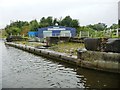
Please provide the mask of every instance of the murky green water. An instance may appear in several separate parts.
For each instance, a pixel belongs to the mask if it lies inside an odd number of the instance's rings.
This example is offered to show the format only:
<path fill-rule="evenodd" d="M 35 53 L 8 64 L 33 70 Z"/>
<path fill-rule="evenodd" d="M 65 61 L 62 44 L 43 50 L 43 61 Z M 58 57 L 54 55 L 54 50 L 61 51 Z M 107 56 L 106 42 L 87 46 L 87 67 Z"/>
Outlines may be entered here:
<path fill-rule="evenodd" d="M 57 62 L 53 60 L 41 57 L 42 56 L 37 56 L 33 54 L 11 47 L 7 46 L 5 46 L 3 42 L 0 42 L 0 46 L 2 46 L 2 50 L 0 50 L 0 54 L 2 58 L 2 88 L 118 88 L 119 86 L 119 75 L 115 74 L 108 73 L 97 71 L 80 68 L 74 67 L 71 65 L 66 64 Z"/>

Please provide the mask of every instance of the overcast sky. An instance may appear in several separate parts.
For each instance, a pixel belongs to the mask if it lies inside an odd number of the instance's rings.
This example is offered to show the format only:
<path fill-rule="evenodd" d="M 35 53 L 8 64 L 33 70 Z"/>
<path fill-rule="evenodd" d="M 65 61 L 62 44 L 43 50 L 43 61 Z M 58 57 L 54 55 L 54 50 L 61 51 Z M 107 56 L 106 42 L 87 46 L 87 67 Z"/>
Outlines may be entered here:
<path fill-rule="evenodd" d="M 93 24 L 101 22 L 106 24 L 109 25 L 114 24 L 112 23 L 117 23 L 118 17 L 118 1 L 120 1 L 120 0 L 0 0 L 0 28 L 4 28 L 7 24 L 10 24 L 10 20 L 15 21 L 19 20 L 26 21 L 30 21 L 34 19 L 36 19 L 39 21 L 42 17 L 46 17 L 51 16 L 54 18 L 58 18 L 62 17 L 63 18 L 68 15 L 69 15 L 74 19 L 78 19 L 80 23 L 80 25 L 84 25 Z"/>

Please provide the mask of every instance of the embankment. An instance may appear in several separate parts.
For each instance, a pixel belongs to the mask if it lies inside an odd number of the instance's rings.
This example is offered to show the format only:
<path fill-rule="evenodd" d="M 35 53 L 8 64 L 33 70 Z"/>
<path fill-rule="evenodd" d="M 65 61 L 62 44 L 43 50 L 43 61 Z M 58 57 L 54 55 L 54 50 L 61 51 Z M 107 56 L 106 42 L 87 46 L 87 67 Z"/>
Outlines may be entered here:
<path fill-rule="evenodd" d="M 80 59 L 80 66 L 82 67 L 94 69 L 99 70 L 105 71 L 109 72 L 120 73 L 120 54 L 119 53 L 105 52 L 91 51 L 78 51 L 77 58 Z"/>
<path fill-rule="evenodd" d="M 18 44 L 17 44 L 10 42 L 5 42 L 5 44 L 10 45 L 10 46 L 18 48 L 29 52 L 32 53 L 42 56 L 53 59 L 64 62 L 75 65 L 86 68 L 98 70 L 103 71 L 115 73 L 120 73 L 120 54 L 118 53 L 112 53 L 100 52 L 92 51 L 88 51 L 82 52 L 84 51 L 78 51 L 78 55 L 76 56 L 70 56 L 66 54 L 62 53 L 60 53 L 46 49 L 39 49 L 29 46 Z"/>

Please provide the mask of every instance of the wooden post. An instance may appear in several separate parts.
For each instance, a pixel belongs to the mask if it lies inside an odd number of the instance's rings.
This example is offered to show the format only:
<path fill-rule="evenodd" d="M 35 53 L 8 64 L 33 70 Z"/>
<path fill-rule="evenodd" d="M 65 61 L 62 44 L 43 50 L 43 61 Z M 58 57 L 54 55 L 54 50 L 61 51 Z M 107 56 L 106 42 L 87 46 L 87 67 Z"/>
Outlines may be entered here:
<path fill-rule="evenodd" d="M 89 36 L 89 30 L 88 32 L 88 38 Z"/>
<path fill-rule="evenodd" d="M 80 30 L 79 36 L 81 39 L 81 32 Z"/>
<path fill-rule="evenodd" d="M 119 37 L 119 33 L 117 28 L 116 30 L 117 32 L 116 33 L 117 37 Z"/>

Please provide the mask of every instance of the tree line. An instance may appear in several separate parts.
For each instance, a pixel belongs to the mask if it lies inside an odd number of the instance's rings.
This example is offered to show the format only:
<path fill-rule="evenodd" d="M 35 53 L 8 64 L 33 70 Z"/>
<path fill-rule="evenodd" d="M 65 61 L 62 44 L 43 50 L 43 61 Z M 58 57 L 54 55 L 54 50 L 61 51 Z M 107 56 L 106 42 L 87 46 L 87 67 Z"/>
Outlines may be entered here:
<path fill-rule="evenodd" d="M 54 26 L 56 23 L 61 26 L 71 27 L 76 28 L 77 32 L 78 35 L 80 31 L 92 31 L 90 32 L 95 31 L 101 31 L 109 29 L 116 29 L 118 28 L 118 24 L 114 24 L 109 27 L 106 27 L 108 26 L 104 23 L 100 23 L 94 24 L 92 26 L 92 24 L 84 26 L 80 26 L 80 24 L 78 20 L 77 19 L 73 19 L 69 16 L 63 17 L 65 18 L 59 18 L 61 19 L 54 18 L 50 16 L 46 17 L 48 18 L 42 17 L 38 22 L 36 19 L 29 22 L 27 21 L 19 21 L 11 22 L 9 26 L 8 24 L 5 28 L 5 32 L 6 30 L 7 35 L 12 35 L 10 34 L 15 35 L 17 35 L 18 34 L 27 36 L 27 33 L 30 31 L 37 31 L 37 28 L 40 28 L 50 26 Z"/>

